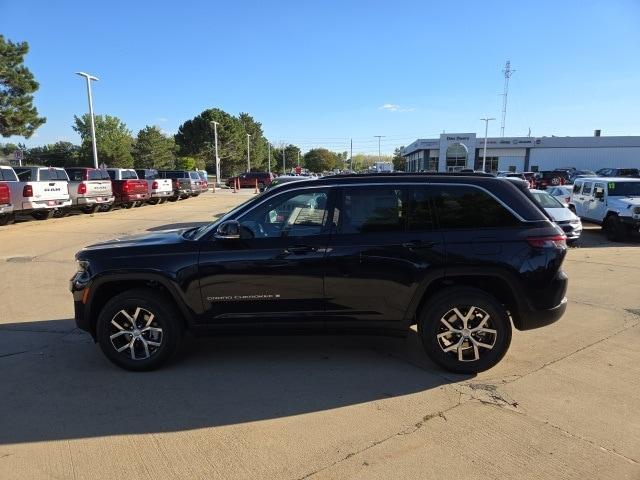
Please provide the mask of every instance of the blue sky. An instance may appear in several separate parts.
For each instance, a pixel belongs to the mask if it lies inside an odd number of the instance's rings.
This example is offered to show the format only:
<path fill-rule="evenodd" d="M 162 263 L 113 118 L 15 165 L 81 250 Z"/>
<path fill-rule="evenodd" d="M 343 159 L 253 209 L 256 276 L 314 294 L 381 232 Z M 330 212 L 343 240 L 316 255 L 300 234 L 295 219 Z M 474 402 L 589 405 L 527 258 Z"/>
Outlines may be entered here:
<path fill-rule="evenodd" d="M 38 110 L 48 120 L 26 144 L 32 146 L 61 140 L 79 141 L 71 127 L 74 115 L 88 110 L 83 80 L 73 73 L 81 69 L 101 78 L 94 86 L 95 111 L 119 116 L 134 133 L 149 123 L 174 134 L 181 123 L 207 108 L 218 107 L 235 114 L 245 111 L 260 121 L 269 140 L 294 142 L 305 150 L 318 145 L 345 151 L 349 138 L 354 138 L 354 153 L 377 152 L 376 135 L 386 135 L 382 143 L 383 151 L 446 131 L 485 134 L 481 116 L 497 117 L 490 125 L 489 135 L 499 135 L 503 65 L 508 58 L 516 70 L 511 79 L 505 135 L 526 135 L 530 126 L 532 135 L 589 135 L 598 127 L 607 135 L 640 135 L 640 1 L 435 1 L 205 1 L 103 2 L 0 0 L 0 32 L 13 41 L 28 40 L 31 50 L 26 61 L 41 86 L 34 99 Z"/>

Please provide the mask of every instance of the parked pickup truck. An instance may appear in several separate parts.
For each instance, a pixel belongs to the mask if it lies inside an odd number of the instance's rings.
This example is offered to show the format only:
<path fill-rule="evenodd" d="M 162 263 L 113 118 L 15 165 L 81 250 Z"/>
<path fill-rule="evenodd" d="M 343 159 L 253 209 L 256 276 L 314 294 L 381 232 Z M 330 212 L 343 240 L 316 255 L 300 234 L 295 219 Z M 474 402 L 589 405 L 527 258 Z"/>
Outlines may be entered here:
<path fill-rule="evenodd" d="M 173 195 L 168 199 L 171 201 L 176 201 L 180 199 L 185 199 L 191 196 L 193 192 L 192 183 L 188 172 L 179 170 L 160 170 L 159 174 L 161 178 L 169 179 L 172 181 Z"/>
<path fill-rule="evenodd" d="M 17 176 L 17 181 L 9 182 L 14 206 L 14 213 L 29 214 L 39 220 L 48 219 L 56 213 L 64 212 L 72 203 L 68 192 L 68 177 L 64 169 L 58 168 L 31 166 L 15 167 L 14 170 Z"/>
<path fill-rule="evenodd" d="M 115 198 L 114 205 L 129 208 L 140 205 L 149 199 L 149 191 L 147 181 L 139 179 L 134 169 L 129 169 L 111 168 L 106 170 L 112 182 L 112 187 Z"/>
<path fill-rule="evenodd" d="M 0 181 L 0 227 L 12 222 L 14 218 L 13 209 L 13 205 L 11 202 L 11 192 L 8 183 Z"/>
<path fill-rule="evenodd" d="M 65 169 L 69 177 L 69 193 L 72 201 L 71 208 L 78 209 L 85 213 L 93 213 L 100 209 L 108 209 L 115 201 L 113 193 L 111 180 L 106 170 L 82 167 Z"/>
<path fill-rule="evenodd" d="M 576 178 L 569 206 L 581 219 L 600 224 L 609 240 L 614 241 L 625 241 L 633 231 L 637 232 L 640 228 L 640 178 L 617 177 Z"/>
<path fill-rule="evenodd" d="M 173 187 L 171 179 L 161 178 L 158 171 L 154 169 L 137 169 L 136 171 L 138 178 L 146 180 L 148 185 L 150 196 L 148 203 L 152 204 L 165 203 L 173 194 Z"/>

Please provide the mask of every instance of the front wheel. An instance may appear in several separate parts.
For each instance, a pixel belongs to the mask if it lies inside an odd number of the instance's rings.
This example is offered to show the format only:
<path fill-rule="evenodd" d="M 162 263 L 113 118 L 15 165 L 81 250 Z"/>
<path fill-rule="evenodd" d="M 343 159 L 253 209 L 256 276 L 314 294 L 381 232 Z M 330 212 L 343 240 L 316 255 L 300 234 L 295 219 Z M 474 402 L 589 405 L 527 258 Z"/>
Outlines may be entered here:
<path fill-rule="evenodd" d="M 621 222 L 617 215 L 611 215 L 607 217 L 604 223 L 604 228 L 605 234 L 608 240 L 616 242 L 621 241 L 627 240 L 628 236 L 628 230 L 626 226 Z"/>
<path fill-rule="evenodd" d="M 486 370 L 497 364 L 505 354 L 510 344 L 512 332 L 510 319 L 504 306 L 492 296 L 479 289 L 460 287 L 445 291 L 435 296 L 422 311 L 418 323 L 418 328 L 426 353 L 436 363 L 451 372 L 469 374 Z"/>
<path fill-rule="evenodd" d="M 96 328 L 98 342 L 103 352 L 111 362 L 124 369 L 138 371 L 145 371 L 158 368 L 176 352 L 182 338 L 182 325 L 179 315 L 173 306 L 154 291 L 145 289 L 134 289 L 115 296 L 106 304 L 98 316 Z"/>

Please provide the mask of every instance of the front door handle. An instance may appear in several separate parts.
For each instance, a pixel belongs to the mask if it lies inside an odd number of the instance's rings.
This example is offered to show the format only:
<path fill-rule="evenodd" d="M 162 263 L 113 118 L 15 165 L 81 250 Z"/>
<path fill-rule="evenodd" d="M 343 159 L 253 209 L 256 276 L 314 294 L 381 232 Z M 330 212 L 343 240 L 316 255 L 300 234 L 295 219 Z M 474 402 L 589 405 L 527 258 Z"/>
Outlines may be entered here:
<path fill-rule="evenodd" d="M 414 240 L 412 241 L 405 242 L 401 245 L 405 248 L 414 249 L 426 249 L 433 248 L 436 244 L 436 242 L 432 241 L 426 241 Z"/>
<path fill-rule="evenodd" d="M 283 253 L 286 255 L 287 254 L 301 254 L 313 252 L 316 250 L 314 247 L 306 245 L 294 245 L 286 248 Z"/>

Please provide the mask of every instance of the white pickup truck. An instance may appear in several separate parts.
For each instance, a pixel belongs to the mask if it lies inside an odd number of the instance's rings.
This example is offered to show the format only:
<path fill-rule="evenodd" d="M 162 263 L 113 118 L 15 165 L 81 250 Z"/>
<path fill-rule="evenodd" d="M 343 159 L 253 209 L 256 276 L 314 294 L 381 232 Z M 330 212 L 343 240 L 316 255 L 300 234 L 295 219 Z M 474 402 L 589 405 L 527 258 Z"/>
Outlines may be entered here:
<path fill-rule="evenodd" d="M 77 209 L 85 213 L 93 213 L 100 209 L 104 210 L 108 210 L 114 202 L 114 198 L 111 180 L 106 170 L 86 167 L 69 167 L 65 169 L 69 177 L 69 192 L 72 202 L 72 208 Z"/>
<path fill-rule="evenodd" d="M 147 181 L 150 197 L 147 203 L 152 204 L 165 203 L 173 194 L 173 187 L 171 179 L 161 178 L 158 171 L 154 169 L 135 169 L 139 179 L 143 179 Z"/>
<path fill-rule="evenodd" d="M 621 241 L 626 240 L 631 232 L 640 230 L 640 178 L 616 177 L 593 177 L 575 179 L 569 206 L 581 219 L 602 225 L 604 231 L 608 239 L 614 241 Z"/>
<path fill-rule="evenodd" d="M 49 219 L 56 212 L 64 212 L 71 204 L 68 188 L 68 177 L 63 168 L 28 166 L 26 167 L 15 167 L 14 170 L 17 176 L 17 181 L 7 182 L 11 190 L 11 196 L 14 207 L 14 213 L 29 214 L 39 220 Z"/>

